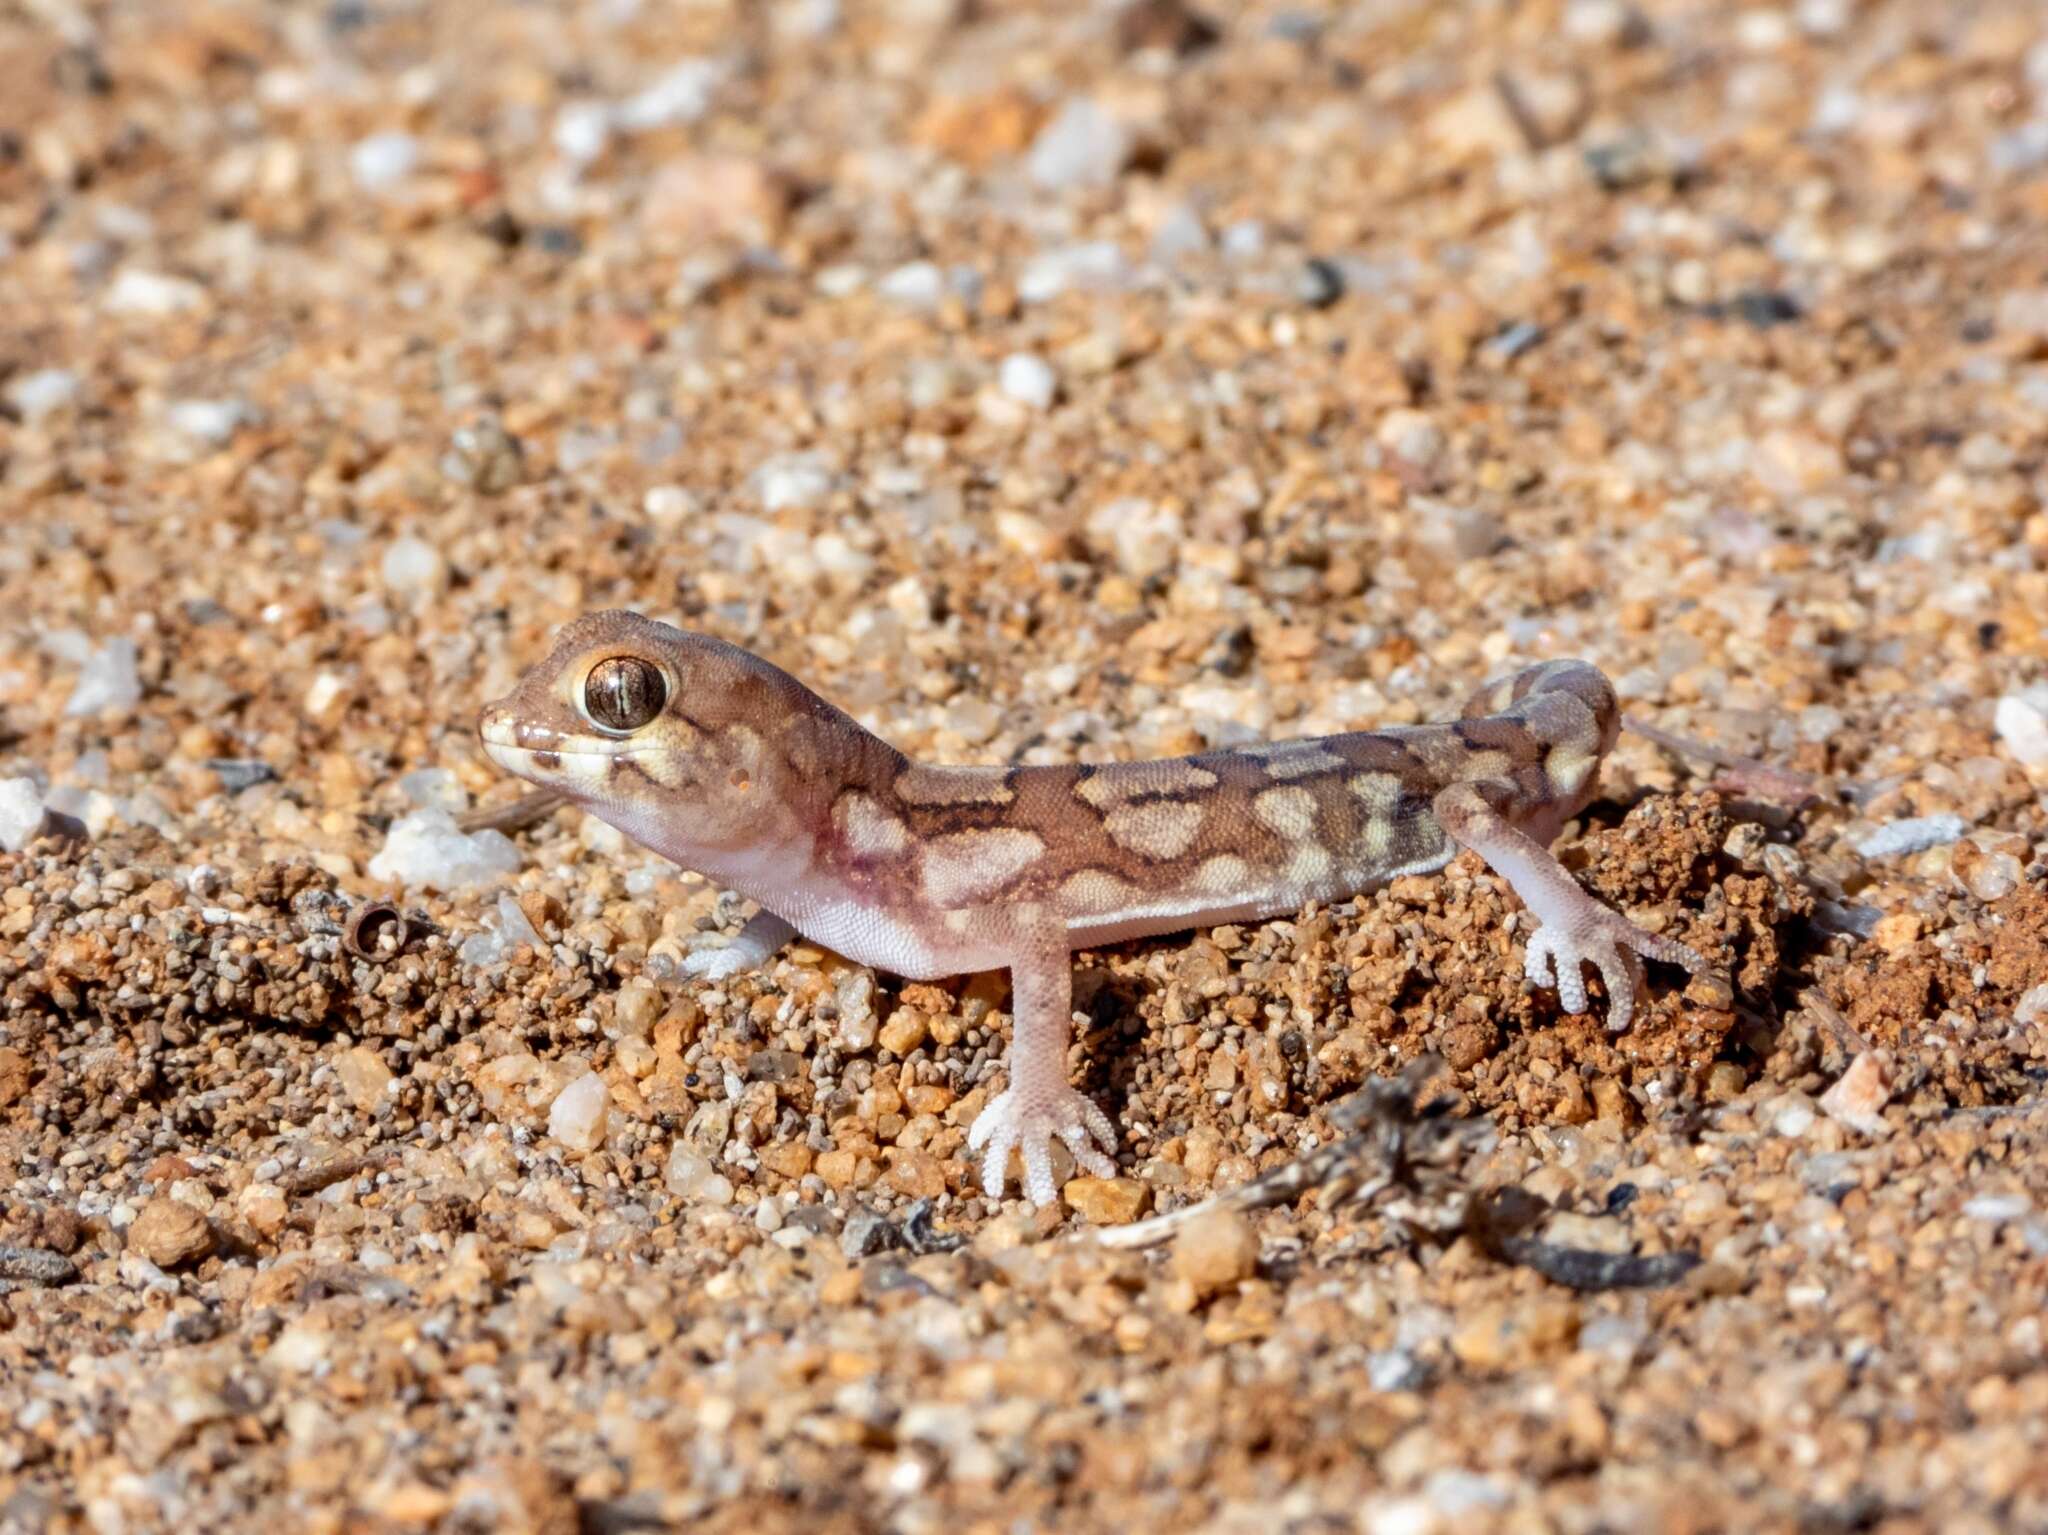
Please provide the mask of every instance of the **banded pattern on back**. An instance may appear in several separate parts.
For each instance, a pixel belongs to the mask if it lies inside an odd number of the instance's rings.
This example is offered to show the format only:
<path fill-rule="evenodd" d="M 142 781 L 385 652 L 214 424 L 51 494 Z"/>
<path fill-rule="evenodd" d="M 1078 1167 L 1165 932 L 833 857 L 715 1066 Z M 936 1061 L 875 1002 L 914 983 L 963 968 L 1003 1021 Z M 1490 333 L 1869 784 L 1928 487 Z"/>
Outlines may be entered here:
<path fill-rule="evenodd" d="M 1430 808 L 1437 793 L 1451 783 L 1473 783 L 1499 812 L 1516 819 L 1588 790 L 1615 713 L 1612 692 L 1598 672 L 1580 663 L 1547 663 L 1485 687 L 1458 721 L 1275 743 L 1172 759 L 1102 765 L 940 768 L 876 757 L 873 781 L 842 788 L 831 815 L 836 834 L 821 854 L 855 883 L 922 908 L 951 911 L 1017 902 L 1041 903 L 1077 928 L 1128 928 L 1156 915 L 1165 928 L 1195 912 L 1288 910 L 1308 901 L 1338 899 L 1403 873 L 1430 871 L 1448 861 L 1454 847 Z"/>

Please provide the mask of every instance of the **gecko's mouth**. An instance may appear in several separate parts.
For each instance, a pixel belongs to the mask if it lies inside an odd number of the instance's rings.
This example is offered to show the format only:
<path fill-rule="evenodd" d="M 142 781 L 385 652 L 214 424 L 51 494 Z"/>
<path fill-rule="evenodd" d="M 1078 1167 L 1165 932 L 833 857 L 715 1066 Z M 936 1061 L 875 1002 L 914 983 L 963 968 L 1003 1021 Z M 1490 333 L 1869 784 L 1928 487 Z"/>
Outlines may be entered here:
<path fill-rule="evenodd" d="M 492 761 L 510 771 L 527 776 L 537 773 L 552 773 L 565 767 L 598 769 L 618 759 L 619 754 L 521 746 L 506 742 L 486 740 L 484 744 L 486 753 Z"/>
<path fill-rule="evenodd" d="M 571 734 L 528 722 L 503 707 L 492 706 L 483 711 L 477 726 L 487 757 L 508 771 L 528 779 L 551 778 L 566 771 L 573 775 L 601 775 L 610 764 L 645 750 L 628 742 L 585 734 Z"/>

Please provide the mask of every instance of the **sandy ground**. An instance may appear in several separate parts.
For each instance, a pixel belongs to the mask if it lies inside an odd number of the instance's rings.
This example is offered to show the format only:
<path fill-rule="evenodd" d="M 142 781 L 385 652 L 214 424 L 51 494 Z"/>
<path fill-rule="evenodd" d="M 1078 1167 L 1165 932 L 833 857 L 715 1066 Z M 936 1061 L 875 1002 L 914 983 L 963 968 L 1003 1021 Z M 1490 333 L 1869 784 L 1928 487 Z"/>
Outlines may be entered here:
<path fill-rule="evenodd" d="M 2028 3 L 1337 5 L 894 3 L 33 3 L 0 13 L 0 841 L 0 1078 L 0 1529 L 531 1531 L 2039 1531 L 2048 1518 L 2048 18 Z M 1121 1177 L 1072 1180 L 1057 1210 L 986 1202 L 962 1147 L 1009 1026 L 1000 976 L 912 986 L 803 946 L 724 984 L 666 980 L 674 956 L 745 909 L 572 813 L 470 837 L 454 818 L 516 797 L 478 754 L 472 720 L 577 612 L 626 603 L 759 649 L 915 753 L 946 761 L 1103 759 L 1445 716 L 1485 676 L 1558 654 L 1595 660 L 1640 718 L 1812 776 L 1804 801 L 1626 739 L 1565 856 L 1598 895 L 1713 955 L 1721 985 L 1665 972 L 1626 1036 L 1521 981 L 1518 903 L 1473 859 L 1328 911 L 1079 955 L 1077 1074 L 1120 1126 Z M 1224 1195 L 1224 1204 L 1153 1248 L 1106 1248 L 1092 1234 Z M 1425 1084 L 1353 1097 L 1425 1052 L 1442 1062 Z"/>

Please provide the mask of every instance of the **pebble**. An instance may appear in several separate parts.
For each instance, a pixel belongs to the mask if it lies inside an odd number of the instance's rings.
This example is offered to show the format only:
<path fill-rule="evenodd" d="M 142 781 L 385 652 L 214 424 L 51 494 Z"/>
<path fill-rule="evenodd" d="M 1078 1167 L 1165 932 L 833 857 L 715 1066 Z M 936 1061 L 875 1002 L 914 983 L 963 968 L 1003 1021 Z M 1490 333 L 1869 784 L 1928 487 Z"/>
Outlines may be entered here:
<path fill-rule="evenodd" d="M 586 1072 L 563 1088 L 554 1098 L 548 1112 L 548 1134 L 572 1152 L 587 1153 L 596 1150 L 606 1139 L 609 1115 L 609 1092 L 603 1080 L 593 1073 Z"/>
<path fill-rule="evenodd" d="M 1863 837 L 1854 847 L 1861 857 L 1872 859 L 1910 855 L 1954 843 L 1968 833 L 1968 823 L 1958 816 L 1945 813 L 1931 816 L 1906 818 L 1888 823 Z"/>
<path fill-rule="evenodd" d="M 1986 167 L 1996 176 L 2025 176 L 2035 174 L 2048 166 L 2048 116 L 2035 116 L 2024 121 L 2008 132 L 1994 136 L 1986 147 Z"/>
<path fill-rule="evenodd" d="M 442 456 L 439 467 L 443 475 L 452 482 L 470 488 L 483 495 L 498 495 L 518 484 L 524 475 L 524 448 L 496 417 L 486 416 L 458 427 L 451 435 L 448 449 Z"/>
<path fill-rule="evenodd" d="M 0 780 L 0 849 L 10 853 L 21 852 L 45 825 L 45 807 L 42 796 L 34 780 L 24 775 Z"/>
<path fill-rule="evenodd" d="M 81 394 L 82 382 L 76 373 L 62 368 L 44 368 L 30 371 L 10 381 L 5 397 L 24 420 L 33 423 L 71 404 Z"/>
<path fill-rule="evenodd" d="M 1963 1214 L 1973 1219 L 1996 1223 L 2018 1221 L 2027 1216 L 2034 1208 L 2031 1197 L 2023 1192 L 1973 1195 L 1963 1206 Z"/>
<path fill-rule="evenodd" d="M 635 979 L 620 988 L 614 1006 L 614 1018 L 622 1035 L 645 1038 L 663 1011 L 663 997 L 658 988 L 646 979 Z"/>
<path fill-rule="evenodd" d="M 764 161 L 746 156 L 719 154 L 682 155 L 664 164 L 651 180 L 642 199 L 640 212 L 650 229 L 689 238 L 693 242 L 720 237 L 763 245 L 777 235 L 789 210 L 791 186 Z"/>
<path fill-rule="evenodd" d="M 1190 257 L 1206 252 L 1210 243 L 1207 229 L 1198 211 L 1188 202 L 1177 202 L 1170 205 L 1155 221 L 1148 250 L 1151 260 L 1164 266 L 1173 266 Z"/>
<path fill-rule="evenodd" d="M 730 1135 L 732 1120 L 732 1105 L 728 1100 L 714 1098 L 700 1104 L 684 1128 L 683 1139 L 706 1157 L 715 1157 L 724 1147 Z"/>
<path fill-rule="evenodd" d="M 105 294 L 104 307 L 111 313 L 161 318 L 200 310 L 206 303 L 206 291 L 194 281 L 144 269 L 125 268 L 115 278 Z"/>
<path fill-rule="evenodd" d="M 1333 306 L 1344 296 L 1345 286 L 1342 270 L 1332 262 L 1322 258 L 1310 258 L 1295 274 L 1294 289 L 1296 298 L 1310 308 L 1319 310 Z"/>
<path fill-rule="evenodd" d="M 689 57 L 668 67 L 654 82 L 623 102 L 616 113 L 618 124 L 635 132 L 696 122 L 708 112 L 728 72 L 721 60 Z"/>
<path fill-rule="evenodd" d="M 837 484 L 837 477 L 822 458 L 809 454 L 795 454 L 781 457 L 762 464 L 753 477 L 753 488 L 763 507 L 770 512 L 814 506 L 825 499 Z"/>
<path fill-rule="evenodd" d="M 884 274 L 875 285 L 877 293 L 889 301 L 912 309 L 925 310 L 936 309 L 945 297 L 947 287 L 945 274 L 937 264 L 927 260 L 919 260 L 903 264 Z"/>
<path fill-rule="evenodd" d="M 1061 1195 L 1068 1206 L 1093 1225 L 1103 1226 L 1127 1224 L 1141 1217 L 1150 1206 L 1152 1187 L 1138 1179 L 1125 1177 L 1106 1179 L 1085 1175 L 1069 1179 L 1062 1188 Z"/>
<path fill-rule="evenodd" d="M 604 154 L 612 138 L 614 126 L 613 113 L 608 104 L 593 102 L 574 102 L 563 105 L 556 113 L 550 138 L 557 152 L 573 164 L 581 166 L 596 161 Z"/>
<path fill-rule="evenodd" d="M 2048 288 L 2012 289 L 2000 295 L 1995 309 L 1995 324 L 1998 332 L 2006 337 L 2048 339 Z"/>
<path fill-rule="evenodd" d="M 436 597 L 448 588 L 449 572 L 446 560 L 433 545 L 418 537 L 406 536 L 395 540 L 385 549 L 379 564 L 380 577 L 387 590 L 410 601 L 424 601 Z"/>
<path fill-rule="evenodd" d="M 2048 1024 L 2048 982 L 2043 982 L 2024 993 L 2017 1004 L 2014 1013 L 2015 1021 L 2023 1026 L 2031 1027 Z"/>
<path fill-rule="evenodd" d="M 165 419 L 174 430 L 201 443 L 216 446 L 226 443 L 244 425 L 253 419 L 253 412 L 245 402 L 237 400 L 181 400 L 166 406 Z"/>
<path fill-rule="evenodd" d="M 1187 536 L 1184 516 L 1175 507 L 1139 498 L 1121 498 L 1104 504 L 1089 516 L 1087 528 L 1095 540 L 1110 547 L 1119 569 L 1134 581 L 1143 581 L 1175 567 Z"/>
<path fill-rule="evenodd" d="M 391 825 L 381 850 L 369 860 L 367 871 L 373 879 L 410 887 L 455 891 L 517 872 L 522 862 L 517 847 L 501 832 L 488 828 L 469 835 L 461 831 L 446 809 L 430 808 L 410 812 Z"/>
<path fill-rule="evenodd" d="M 356 143 L 349 152 L 350 173 L 359 189 L 372 194 L 387 192 L 409 177 L 417 167 L 421 156 L 420 144 L 412 135 L 398 132 L 385 132 L 372 135 Z"/>
<path fill-rule="evenodd" d="M 1836 482 L 1844 471 L 1841 456 L 1836 447 L 1803 431 L 1781 430 L 1768 433 L 1755 445 L 1751 468 L 1756 480 L 1769 492 L 1785 501 L 1811 493 Z"/>
<path fill-rule="evenodd" d="M 1429 1366 L 1409 1350 L 1395 1348 L 1374 1351 L 1366 1359 L 1366 1380 L 1373 1390 L 1380 1392 L 1409 1391 L 1418 1390 L 1427 1384 L 1430 1374 Z"/>
<path fill-rule="evenodd" d="M 2024 877 L 2024 864 L 2020 851 L 1995 845 L 1991 838 L 1978 834 L 1959 843 L 1949 871 L 1974 898 L 1987 904 L 2000 901 L 2016 890 Z M 2011 838 L 2016 847 L 2023 850 L 2024 842 Z"/>
<path fill-rule="evenodd" d="M 1197 1297 L 1205 1298 L 1235 1286 L 1255 1273 L 1259 1255 L 1259 1241 L 1250 1221 L 1242 1212 L 1218 1207 L 1195 1217 L 1179 1230 L 1170 1262 L 1170 1273 L 1188 1285 Z"/>
<path fill-rule="evenodd" d="M 261 1237 L 274 1237 L 284 1226 L 289 1216 L 289 1205 L 283 1189 L 273 1181 L 251 1181 L 236 1195 L 236 1211 Z"/>
<path fill-rule="evenodd" d="M 1211 46 L 1221 35 L 1216 24 L 1183 0 L 1126 0 L 1117 14 L 1118 45 L 1126 52 L 1157 48 L 1178 57 L 1185 57 Z"/>
<path fill-rule="evenodd" d="M 1648 39 L 1649 27 L 1641 12 L 1625 0 L 1570 0 L 1563 12 L 1561 27 L 1564 37 L 1573 42 L 1592 47 L 1635 46 Z"/>
<path fill-rule="evenodd" d="M 849 970 L 842 974 L 834 990 L 839 1014 L 836 1032 L 841 1046 L 852 1053 L 860 1053 L 872 1048 L 877 1038 L 878 1022 L 874 1005 L 875 981 L 872 971 L 863 968 Z"/>
<path fill-rule="evenodd" d="M 1068 101 L 1041 129 L 1027 153 L 1026 166 L 1031 179 L 1042 188 L 1055 191 L 1110 185 L 1121 174 L 1133 151 L 1133 137 L 1121 121 L 1090 98 L 1082 97 Z"/>
<path fill-rule="evenodd" d="M 2030 769 L 2048 768 L 2048 684 L 2038 684 L 2027 689 L 2005 695 L 1999 699 L 1994 715 L 1994 727 L 2003 745 L 2015 760 Z"/>
<path fill-rule="evenodd" d="M 671 529 L 696 520 L 702 515 L 702 499 L 686 488 L 675 484 L 652 487 L 643 495 L 642 510 L 651 522 L 664 529 Z"/>
<path fill-rule="evenodd" d="M 1059 247 L 1038 253 L 1025 264 L 1017 280 L 1018 297 L 1025 303 L 1044 303 L 1070 291 L 1112 292 L 1127 285 L 1131 270 L 1118 244 L 1106 240 Z"/>
<path fill-rule="evenodd" d="M 863 1208 L 855 1211 L 847 1219 L 840 1233 L 840 1249 L 843 1256 L 855 1261 L 904 1246 L 900 1227 L 879 1212 Z"/>
<path fill-rule="evenodd" d="M 126 1232 L 127 1247 L 160 1269 L 169 1269 L 204 1258 L 212 1250 L 214 1239 L 212 1228 L 204 1215 L 183 1201 L 160 1195 L 146 1203 Z"/>
<path fill-rule="evenodd" d="M 125 636 L 114 636 L 88 654 L 64 710 L 67 717 L 93 716 L 108 710 L 133 709 L 142 699 L 142 687 L 138 669 L 138 655 L 135 641 Z"/>
<path fill-rule="evenodd" d="M 718 1172 L 708 1158 L 690 1146 L 679 1144 L 672 1148 L 666 1164 L 664 1179 L 666 1187 L 678 1198 L 688 1202 L 724 1206 L 733 1203 L 734 1187 L 730 1179 Z"/>
<path fill-rule="evenodd" d="M 1407 408 L 1388 411 L 1375 430 L 1375 438 L 1381 447 L 1407 463 L 1426 469 L 1435 465 L 1447 448 L 1447 438 L 1441 427 L 1424 412 Z"/>
<path fill-rule="evenodd" d="M 395 1076 L 378 1051 L 367 1045 L 358 1045 L 337 1055 L 334 1060 L 334 1069 L 346 1095 L 359 1112 L 371 1114 L 382 1104 Z"/>
<path fill-rule="evenodd" d="M 1881 1112 L 1891 1096 L 1892 1057 L 1885 1051 L 1869 1050 L 1859 1053 L 1846 1072 L 1821 1095 L 1817 1105 L 1830 1118 L 1864 1135 L 1878 1137 L 1889 1133 L 1890 1127 Z"/>
<path fill-rule="evenodd" d="M 1776 1134 L 1791 1139 L 1803 1138 L 1812 1128 L 1816 1119 L 1813 1103 L 1802 1093 L 1789 1093 L 1772 1103 L 1764 1118 L 1770 1129 Z"/>
<path fill-rule="evenodd" d="M 1264 254 L 1268 244 L 1267 228 L 1262 220 L 1254 218 L 1242 218 L 1225 225 L 1218 244 L 1222 255 L 1232 261 L 1242 263 L 1251 262 Z"/>
<path fill-rule="evenodd" d="M 519 905 L 508 892 L 499 892 L 495 908 L 496 925 L 472 935 L 464 941 L 459 950 L 459 957 L 465 965 L 488 966 L 502 962 L 522 945 L 530 946 L 537 952 L 545 952 L 546 945 Z"/>
<path fill-rule="evenodd" d="M 1058 379 L 1051 366 L 1041 358 L 1031 354 L 1013 353 L 1003 360 L 999 373 L 999 386 L 1007 397 L 1031 408 L 1042 411 L 1051 408 L 1058 390 Z"/>

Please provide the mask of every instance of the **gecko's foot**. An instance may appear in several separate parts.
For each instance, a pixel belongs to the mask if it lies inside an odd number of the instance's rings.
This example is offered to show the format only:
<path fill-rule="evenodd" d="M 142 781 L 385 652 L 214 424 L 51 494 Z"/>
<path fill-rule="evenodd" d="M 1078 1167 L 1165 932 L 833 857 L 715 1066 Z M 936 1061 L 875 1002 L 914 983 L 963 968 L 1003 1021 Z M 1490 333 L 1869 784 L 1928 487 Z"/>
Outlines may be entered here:
<path fill-rule="evenodd" d="M 1617 1034 L 1626 1031 L 1632 1019 L 1636 993 L 1645 986 L 1641 955 L 1680 966 L 1695 975 L 1707 971 L 1706 961 L 1690 947 L 1645 931 L 1618 914 L 1590 901 L 1571 924 L 1545 923 L 1527 941 L 1525 973 L 1535 984 L 1555 987 L 1565 1012 L 1584 1013 L 1589 1006 L 1582 968 L 1590 963 L 1600 974 L 1609 998 L 1608 1030 Z"/>
<path fill-rule="evenodd" d="M 1050 1146 L 1055 1136 L 1067 1145 L 1079 1167 L 1104 1179 L 1116 1176 L 1117 1168 L 1111 1156 L 1117 1143 L 1114 1128 L 1106 1115 L 1092 1100 L 1063 1082 L 1055 1087 L 1032 1087 L 1021 1096 L 1016 1085 L 1001 1093 L 976 1117 L 968 1136 L 969 1151 L 982 1151 L 982 1186 L 990 1200 L 1001 1199 L 1012 1150 L 1021 1151 L 1024 1173 L 1022 1191 L 1036 1206 L 1049 1206 L 1056 1197 Z"/>
<path fill-rule="evenodd" d="M 742 945 L 734 942 L 722 947 L 705 947 L 696 949 L 684 956 L 679 967 L 682 975 L 710 979 L 724 979 L 748 968 L 759 960 Z"/>

